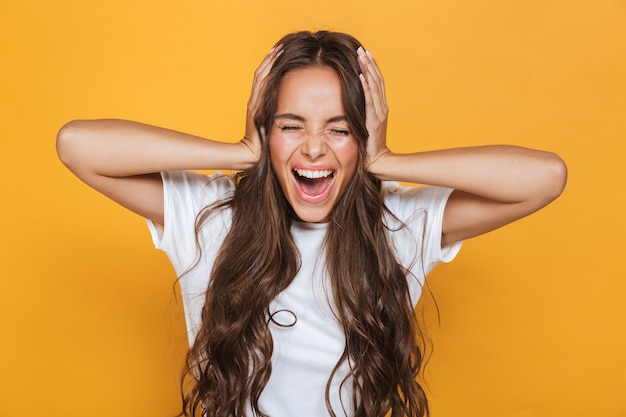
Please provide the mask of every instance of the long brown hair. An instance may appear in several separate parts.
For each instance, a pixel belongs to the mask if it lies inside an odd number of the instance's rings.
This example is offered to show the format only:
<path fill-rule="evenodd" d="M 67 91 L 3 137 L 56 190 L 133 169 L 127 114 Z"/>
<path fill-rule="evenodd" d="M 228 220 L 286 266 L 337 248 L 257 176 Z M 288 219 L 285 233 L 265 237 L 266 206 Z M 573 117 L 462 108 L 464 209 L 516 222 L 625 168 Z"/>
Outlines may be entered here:
<path fill-rule="evenodd" d="M 348 363 L 350 371 L 342 383 L 351 384 L 354 415 L 361 417 L 385 416 L 391 409 L 391 416 L 420 417 L 429 414 L 424 389 L 415 380 L 423 359 L 416 341 L 418 330 L 407 284 L 407 271 L 398 263 L 388 240 L 389 231 L 384 222 L 387 211 L 384 205 L 380 182 L 365 169 L 367 130 L 365 124 L 365 103 L 356 51 L 361 44 L 351 36 L 341 33 L 321 31 L 292 33 L 279 40 L 284 52 L 276 60 L 266 80 L 262 102 L 255 118 L 256 129 L 269 132 L 273 122 L 279 84 L 286 73 L 296 69 L 314 66 L 326 66 L 337 72 L 341 81 L 343 104 L 350 128 L 359 144 L 359 161 L 356 173 L 332 211 L 324 243 L 326 264 L 336 317 L 345 334 L 345 349 L 329 378 L 326 388 L 326 404 L 330 414 L 336 415 L 330 404 L 330 382 L 342 364 Z M 202 314 L 202 326 L 188 354 L 183 382 L 183 415 L 192 417 L 202 409 L 206 416 L 243 416 L 248 406 L 259 416 L 266 416 L 259 408 L 259 398 L 270 377 L 273 343 L 268 324 L 271 319 L 269 303 L 291 283 L 299 269 L 299 253 L 290 233 L 290 225 L 294 215 L 271 169 L 267 139 L 263 139 L 261 160 L 253 167 L 237 174 L 235 191 L 231 200 L 207 208 L 199 214 L 196 224 L 196 234 L 215 210 L 230 206 L 233 214 L 232 225 L 214 264 Z"/>

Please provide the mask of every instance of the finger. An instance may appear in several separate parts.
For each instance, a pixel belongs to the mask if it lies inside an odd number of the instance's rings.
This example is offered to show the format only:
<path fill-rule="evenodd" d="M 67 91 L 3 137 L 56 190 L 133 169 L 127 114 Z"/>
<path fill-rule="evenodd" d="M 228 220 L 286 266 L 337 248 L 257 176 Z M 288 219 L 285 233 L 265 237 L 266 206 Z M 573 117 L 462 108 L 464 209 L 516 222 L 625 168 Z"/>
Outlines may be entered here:
<path fill-rule="evenodd" d="M 359 64 L 366 79 L 371 89 L 376 90 L 380 93 L 384 93 L 384 84 L 382 76 L 378 67 L 370 52 L 362 49 L 358 50 L 359 56 Z"/>
<path fill-rule="evenodd" d="M 366 64 L 367 62 L 368 78 L 372 87 L 373 93 L 375 96 L 375 101 L 379 106 L 380 110 L 385 110 L 386 106 L 385 89 L 384 80 L 377 64 L 371 53 L 368 51 L 366 51 L 365 58 Z"/>
<path fill-rule="evenodd" d="M 366 111 L 369 113 L 373 105 L 372 100 L 372 96 L 369 84 L 367 81 L 366 77 L 363 73 L 359 75 L 359 77 L 363 88 L 364 94 L 366 107 Z"/>
<path fill-rule="evenodd" d="M 253 82 L 251 94 L 249 101 L 249 105 L 253 108 L 255 108 L 264 84 L 265 79 L 273 66 L 276 60 L 283 52 L 282 45 L 279 45 L 269 51 L 255 72 Z"/>
<path fill-rule="evenodd" d="M 370 51 L 365 51 L 365 58 L 367 65 L 368 71 L 375 77 L 377 82 L 381 84 L 385 84 L 383 82 L 383 78 L 377 63 Z"/>
<path fill-rule="evenodd" d="M 262 92 L 264 88 L 266 78 L 268 75 L 276 60 L 283 52 L 282 45 L 278 45 L 270 50 L 268 54 L 264 58 L 259 66 L 255 71 L 250 96 L 247 104 L 246 127 L 244 137 L 251 139 L 255 138 L 261 140 L 258 136 L 254 122 L 254 117 L 260 104 Z"/>
<path fill-rule="evenodd" d="M 386 101 L 383 77 L 371 54 L 367 51 L 359 51 L 359 63 L 363 70 L 363 74 L 365 81 L 364 90 L 367 89 L 367 96 L 371 102 L 370 104 L 373 108 L 374 113 L 376 117 L 382 120 L 386 117 L 388 110 Z"/>
<path fill-rule="evenodd" d="M 372 84 L 367 81 L 365 74 L 359 74 L 364 93 L 365 102 L 366 108 L 366 119 L 368 120 L 368 124 L 372 123 L 377 124 L 382 118 L 377 107 L 379 106 L 376 104 L 377 96 L 376 92 L 372 88 Z"/>
<path fill-rule="evenodd" d="M 268 74 L 272 67 L 277 57 L 281 55 L 283 51 L 282 45 L 278 45 L 270 50 L 268 54 L 266 55 L 261 63 L 255 72 L 255 81 L 262 79 Z"/>

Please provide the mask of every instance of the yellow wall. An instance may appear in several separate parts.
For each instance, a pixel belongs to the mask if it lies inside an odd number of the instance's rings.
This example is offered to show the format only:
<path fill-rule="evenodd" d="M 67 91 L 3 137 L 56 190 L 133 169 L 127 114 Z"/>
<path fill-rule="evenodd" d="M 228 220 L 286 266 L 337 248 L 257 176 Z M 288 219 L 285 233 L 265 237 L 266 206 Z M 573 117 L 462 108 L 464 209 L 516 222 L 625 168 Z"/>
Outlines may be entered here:
<path fill-rule="evenodd" d="M 164 255 L 153 249 L 143 221 L 82 185 L 57 161 L 53 145 L 57 129 L 69 119 L 113 117 L 134 119 L 220 139 L 234 140 L 242 136 L 245 106 L 254 68 L 277 38 L 290 30 L 326 28 L 354 33 L 375 54 L 386 78 L 390 108 L 390 142 L 395 150 L 416 150 L 503 142 L 554 150 L 564 157 L 571 171 L 565 194 L 546 210 L 487 236 L 467 242 L 455 263 L 438 268 L 429 279 L 441 314 L 439 326 L 430 299 L 422 303 L 435 348 L 427 373 L 434 417 L 626 416 L 625 254 L 623 185 L 626 153 L 626 6 L 623 1 L 547 1 L 317 0 L 313 2 L 279 1 L 2 0 L 0 7 L 0 184 L 2 198 L 0 338 L 0 416 L 171 416 L 178 410 L 178 372 L 186 348 L 180 306 L 172 291 L 175 276 Z"/>

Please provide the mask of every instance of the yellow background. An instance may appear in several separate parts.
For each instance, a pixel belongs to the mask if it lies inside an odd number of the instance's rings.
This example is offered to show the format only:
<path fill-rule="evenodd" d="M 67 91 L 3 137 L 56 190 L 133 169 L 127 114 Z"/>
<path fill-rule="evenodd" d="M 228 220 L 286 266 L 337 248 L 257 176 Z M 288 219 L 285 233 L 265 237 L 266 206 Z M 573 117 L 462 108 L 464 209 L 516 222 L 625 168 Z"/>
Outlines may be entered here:
<path fill-rule="evenodd" d="M 623 0 L 571 1 L 334 0 L 294 1 L 1 0 L 0 5 L 0 183 L 1 190 L 0 416 L 171 416 L 179 409 L 178 375 L 186 347 L 180 305 L 173 293 L 174 274 L 164 255 L 153 249 L 144 222 L 78 182 L 56 159 L 54 137 L 61 124 L 75 118 L 128 118 L 229 141 L 242 136 L 246 101 L 254 68 L 281 35 L 299 29 L 332 29 L 353 33 L 375 54 L 386 79 L 390 114 L 389 139 L 393 149 L 405 151 L 494 143 L 511 143 L 557 151 L 567 162 L 571 173 L 565 194 L 546 210 L 491 234 L 467 242 L 455 263 L 439 267 L 429 279 L 440 312 L 438 324 L 434 303 L 426 297 L 421 307 L 435 347 L 427 372 L 433 417 L 626 416 L 626 312 L 624 195 L 626 112 L 626 4 Z"/>

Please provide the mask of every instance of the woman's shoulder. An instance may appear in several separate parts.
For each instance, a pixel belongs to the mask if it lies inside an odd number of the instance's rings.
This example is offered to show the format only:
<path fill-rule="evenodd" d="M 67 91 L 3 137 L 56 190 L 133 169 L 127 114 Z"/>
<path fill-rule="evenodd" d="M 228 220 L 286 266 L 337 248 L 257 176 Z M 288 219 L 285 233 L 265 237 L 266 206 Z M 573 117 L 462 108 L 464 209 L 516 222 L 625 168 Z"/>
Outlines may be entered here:
<path fill-rule="evenodd" d="M 397 182 L 384 182 L 382 186 L 382 193 L 385 205 L 393 214 L 402 220 L 407 220 L 413 218 L 417 215 L 432 212 L 443 211 L 448 198 L 453 190 L 448 188 L 435 186 L 423 185 L 403 185 Z"/>
<path fill-rule="evenodd" d="M 208 174 L 192 171 L 167 171 L 161 173 L 164 188 L 165 200 L 176 206 L 187 205 L 197 210 L 209 205 L 217 201 L 231 198 L 235 188 L 235 180 L 234 175 L 217 172 Z"/>
<path fill-rule="evenodd" d="M 398 182 L 392 181 L 387 181 L 382 183 L 382 194 L 386 203 L 395 203 L 400 204 L 414 202 L 412 203 L 429 205 L 434 200 L 446 200 L 449 195 L 453 190 L 448 188 L 428 185 L 404 185 Z"/>
<path fill-rule="evenodd" d="M 192 171 L 167 171 L 161 173 L 164 184 L 167 187 L 182 189 L 190 189 L 196 191 L 202 190 L 220 194 L 220 193 L 229 192 L 233 190 L 235 186 L 235 182 L 234 175 L 230 174 L 225 174 L 221 172 L 216 172 L 208 174 Z"/>
<path fill-rule="evenodd" d="M 175 171 L 165 171 L 161 173 L 162 177 L 167 180 L 174 182 L 193 184 L 202 184 L 206 185 L 213 183 L 220 185 L 226 185 L 231 184 L 234 186 L 234 174 L 226 174 L 220 171 L 209 173 L 185 170 L 177 170 Z"/>

